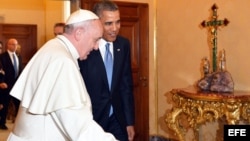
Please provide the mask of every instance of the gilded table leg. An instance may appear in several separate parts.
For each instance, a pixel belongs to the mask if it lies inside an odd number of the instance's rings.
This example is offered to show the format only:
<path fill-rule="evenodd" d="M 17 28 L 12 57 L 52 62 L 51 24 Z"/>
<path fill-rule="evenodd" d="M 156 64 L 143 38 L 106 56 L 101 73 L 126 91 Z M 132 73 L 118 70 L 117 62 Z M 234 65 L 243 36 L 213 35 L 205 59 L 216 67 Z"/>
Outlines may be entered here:
<path fill-rule="evenodd" d="M 177 135 L 179 139 L 179 141 L 184 141 L 184 133 L 182 133 L 182 130 L 177 119 L 178 115 L 183 112 L 181 108 L 173 108 L 173 110 L 169 113 L 167 115 L 166 122 L 169 128 L 173 130 L 174 130 Z"/>
<path fill-rule="evenodd" d="M 228 124 L 234 125 L 238 123 L 237 122 L 240 120 L 240 116 L 242 104 L 241 102 L 233 99 L 229 99 L 229 101 L 228 99 L 226 103 L 225 101 L 225 113 L 226 119 Z"/>

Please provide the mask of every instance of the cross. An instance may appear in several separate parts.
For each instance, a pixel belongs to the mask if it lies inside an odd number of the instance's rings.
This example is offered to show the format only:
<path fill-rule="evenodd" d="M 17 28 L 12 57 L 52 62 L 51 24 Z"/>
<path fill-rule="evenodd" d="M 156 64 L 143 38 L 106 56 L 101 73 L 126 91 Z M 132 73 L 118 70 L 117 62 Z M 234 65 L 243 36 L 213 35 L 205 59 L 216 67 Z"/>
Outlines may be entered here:
<path fill-rule="evenodd" d="M 211 27 L 212 41 L 212 46 L 213 44 L 212 51 L 213 51 L 212 54 L 212 60 L 213 72 L 217 71 L 217 28 L 220 26 L 226 25 L 225 26 L 230 22 L 225 18 L 224 20 L 217 20 L 217 10 L 218 8 L 215 3 L 211 8 L 213 12 L 212 18 L 213 19 L 209 21 L 205 21 L 205 20 L 201 23 L 202 27 Z"/>

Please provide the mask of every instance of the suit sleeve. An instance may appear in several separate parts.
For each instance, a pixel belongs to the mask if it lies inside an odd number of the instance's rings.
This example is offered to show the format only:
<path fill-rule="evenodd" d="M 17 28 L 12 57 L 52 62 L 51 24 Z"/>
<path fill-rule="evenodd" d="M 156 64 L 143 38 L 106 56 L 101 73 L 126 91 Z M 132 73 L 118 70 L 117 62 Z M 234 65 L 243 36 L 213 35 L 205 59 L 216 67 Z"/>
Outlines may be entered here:
<path fill-rule="evenodd" d="M 135 117 L 134 108 L 134 104 L 133 87 L 132 71 L 131 64 L 130 46 L 130 44 L 128 40 L 126 40 L 124 47 L 126 48 L 125 57 L 125 61 L 123 69 L 122 78 L 122 82 L 120 91 L 122 94 L 121 93 L 122 99 L 124 104 L 123 105 L 125 115 L 126 123 L 127 121 L 127 126 L 130 125 L 134 125 L 134 115 Z"/>

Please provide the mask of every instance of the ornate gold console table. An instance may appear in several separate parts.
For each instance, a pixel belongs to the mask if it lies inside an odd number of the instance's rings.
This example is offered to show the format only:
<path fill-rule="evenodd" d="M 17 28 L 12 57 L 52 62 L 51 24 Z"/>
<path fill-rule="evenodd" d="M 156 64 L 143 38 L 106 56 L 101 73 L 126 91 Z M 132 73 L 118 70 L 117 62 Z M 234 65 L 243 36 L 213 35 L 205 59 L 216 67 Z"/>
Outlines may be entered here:
<path fill-rule="evenodd" d="M 242 91 L 236 91 L 233 93 L 222 93 L 204 92 L 200 92 L 192 86 L 187 88 L 179 89 L 173 89 L 171 92 L 173 100 L 175 104 L 172 109 L 170 113 L 167 114 L 166 122 L 169 128 L 175 131 L 180 141 L 185 141 L 185 131 L 180 122 L 179 121 L 179 116 L 184 113 L 187 117 L 187 121 L 189 125 L 194 130 L 195 140 L 198 140 L 199 134 L 199 126 L 209 121 L 213 121 L 222 118 L 226 119 L 227 124 L 236 124 L 240 122 L 238 121 L 250 122 L 250 92 Z"/>

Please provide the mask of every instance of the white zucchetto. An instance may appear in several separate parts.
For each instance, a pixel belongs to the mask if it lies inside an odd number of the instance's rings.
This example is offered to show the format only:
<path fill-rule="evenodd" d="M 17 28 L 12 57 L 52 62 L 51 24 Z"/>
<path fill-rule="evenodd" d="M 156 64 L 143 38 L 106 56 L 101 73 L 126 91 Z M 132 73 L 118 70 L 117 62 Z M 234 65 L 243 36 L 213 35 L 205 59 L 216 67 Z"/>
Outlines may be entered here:
<path fill-rule="evenodd" d="M 97 15 L 90 11 L 88 10 L 80 9 L 72 13 L 69 17 L 66 22 L 66 25 L 77 23 L 89 20 L 99 19 L 99 17 Z"/>

